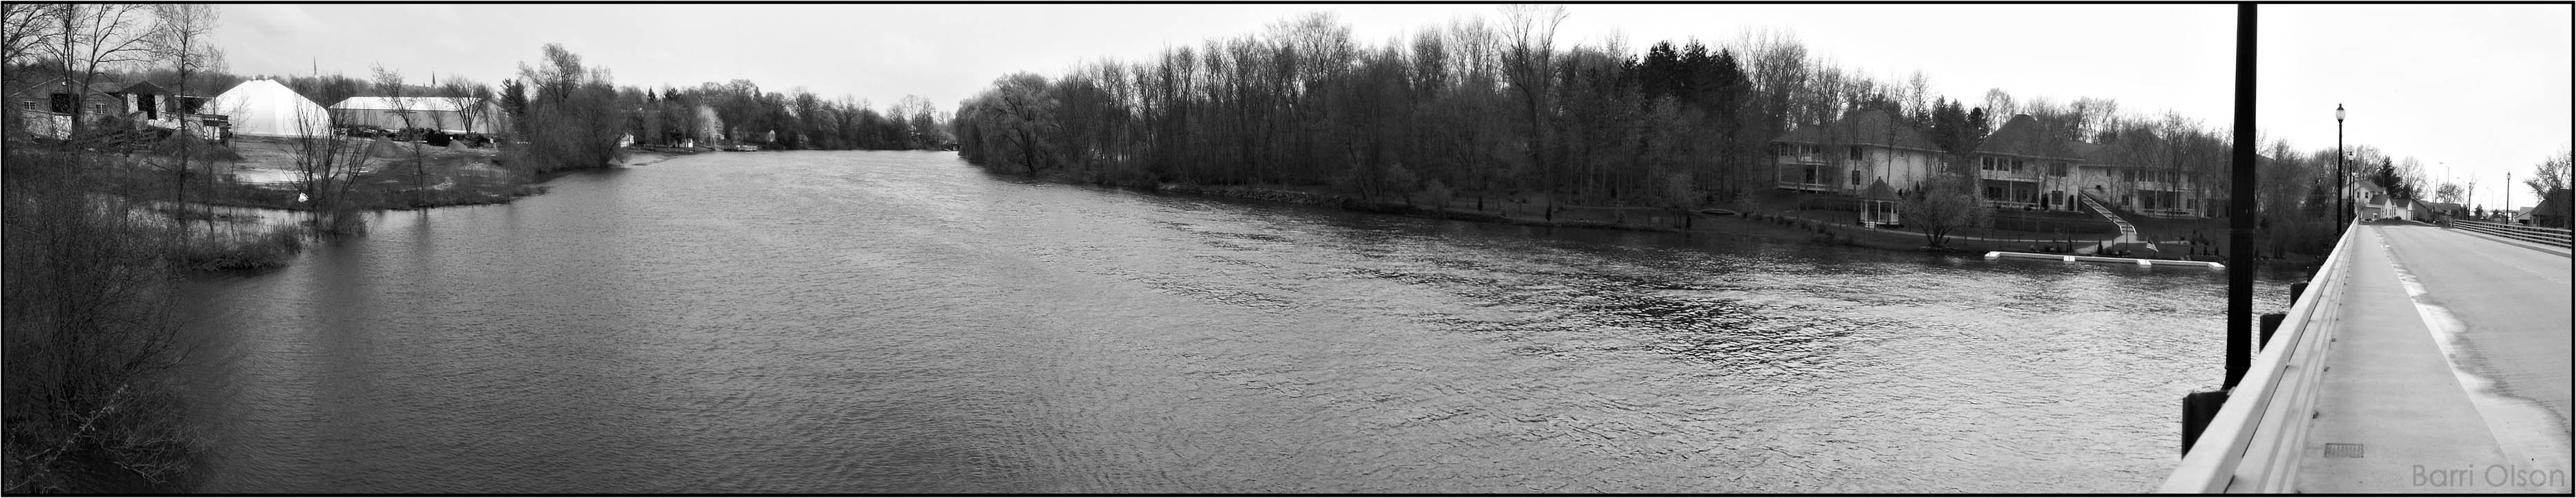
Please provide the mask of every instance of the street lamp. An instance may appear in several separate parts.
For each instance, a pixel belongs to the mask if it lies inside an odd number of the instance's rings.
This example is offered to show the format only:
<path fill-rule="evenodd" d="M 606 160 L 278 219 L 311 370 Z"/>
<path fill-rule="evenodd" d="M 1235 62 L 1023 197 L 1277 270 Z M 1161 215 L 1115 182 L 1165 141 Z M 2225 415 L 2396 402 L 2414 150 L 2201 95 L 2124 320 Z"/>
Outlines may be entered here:
<path fill-rule="evenodd" d="M 2342 226 L 2349 225 L 2345 218 L 2350 212 L 2350 194 L 2347 176 L 2345 172 L 2343 133 L 2346 112 L 2342 104 L 2338 103 L 2335 113 L 2338 132 L 2338 156 L 2337 173 L 2339 190 L 2338 195 L 2338 231 L 2342 231 Z"/>

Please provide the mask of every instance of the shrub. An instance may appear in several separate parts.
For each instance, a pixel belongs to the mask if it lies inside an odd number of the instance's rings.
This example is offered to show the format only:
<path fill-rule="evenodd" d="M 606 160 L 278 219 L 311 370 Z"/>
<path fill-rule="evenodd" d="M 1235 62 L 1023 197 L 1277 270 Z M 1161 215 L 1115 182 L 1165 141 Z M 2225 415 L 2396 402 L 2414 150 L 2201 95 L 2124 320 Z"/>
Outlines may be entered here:
<path fill-rule="evenodd" d="M 185 491 L 192 485 L 191 463 L 199 451 L 184 418 L 182 402 L 172 371 L 178 360 L 175 323 L 171 318 L 169 238 L 122 197 L 97 191 L 115 186 L 98 178 L 110 173 L 82 154 L 33 152 L 10 148 L 1 172 L 11 187 L 0 192 L 0 220 L 8 234 L 0 242 L 0 336 L 5 342 L 0 398 L 5 398 L 5 463 L 0 463 L 0 487 L 12 493 L 165 493 Z"/>

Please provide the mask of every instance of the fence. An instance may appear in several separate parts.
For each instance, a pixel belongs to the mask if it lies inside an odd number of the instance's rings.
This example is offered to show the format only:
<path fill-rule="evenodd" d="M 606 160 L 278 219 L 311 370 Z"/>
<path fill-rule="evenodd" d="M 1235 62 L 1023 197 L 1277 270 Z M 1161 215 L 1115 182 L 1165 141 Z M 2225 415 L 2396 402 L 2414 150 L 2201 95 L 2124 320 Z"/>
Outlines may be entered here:
<path fill-rule="evenodd" d="M 2263 346 L 2251 367 L 2192 445 L 2173 474 L 2159 487 L 2159 493 L 2291 493 L 2302 455 L 2311 410 L 2339 308 L 2357 224 L 2351 226 L 2287 313 L 2273 335 Z"/>
<path fill-rule="evenodd" d="M 2571 247 L 2571 230 L 2557 228 L 2535 227 L 2507 224 L 2452 219 L 2443 221 L 2447 227 L 2565 248 Z"/>

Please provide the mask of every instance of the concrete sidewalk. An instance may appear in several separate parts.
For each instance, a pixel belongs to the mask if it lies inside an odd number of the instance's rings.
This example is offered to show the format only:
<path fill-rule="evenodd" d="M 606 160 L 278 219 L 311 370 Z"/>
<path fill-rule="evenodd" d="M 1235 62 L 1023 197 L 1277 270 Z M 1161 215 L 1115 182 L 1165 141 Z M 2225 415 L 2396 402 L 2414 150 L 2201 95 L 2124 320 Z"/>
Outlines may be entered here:
<path fill-rule="evenodd" d="M 2299 493 L 2568 493 L 2568 470 L 2548 459 L 2519 458 L 2501 445 L 2407 292 L 2382 232 L 2366 227 L 2354 238 L 2340 314 L 2331 318 L 2335 341 L 2329 347 L 2314 416 L 2307 432 L 2295 488 Z"/>

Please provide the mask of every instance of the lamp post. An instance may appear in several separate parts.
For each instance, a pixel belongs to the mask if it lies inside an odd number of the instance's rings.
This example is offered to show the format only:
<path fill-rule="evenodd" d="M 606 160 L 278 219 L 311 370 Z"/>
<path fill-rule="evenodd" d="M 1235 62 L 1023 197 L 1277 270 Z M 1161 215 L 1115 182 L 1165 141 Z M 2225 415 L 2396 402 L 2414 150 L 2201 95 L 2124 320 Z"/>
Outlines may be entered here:
<path fill-rule="evenodd" d="M 2337 217 L 2339 233 L 2348 223 L 2345 218 L 2350 214 L 2350 193 L 2348 185 L 2348 178 L 2345 171 L 2345 155 L 2343 139 L 2344 124 L 2346 112 L 2342 104 L 2338 103 L 2335 113 L 2338 132 L 2338 153 L 2337 174 L 2339 191 L 2338 196 L 2338 204 L 2339 208 Z"/>

